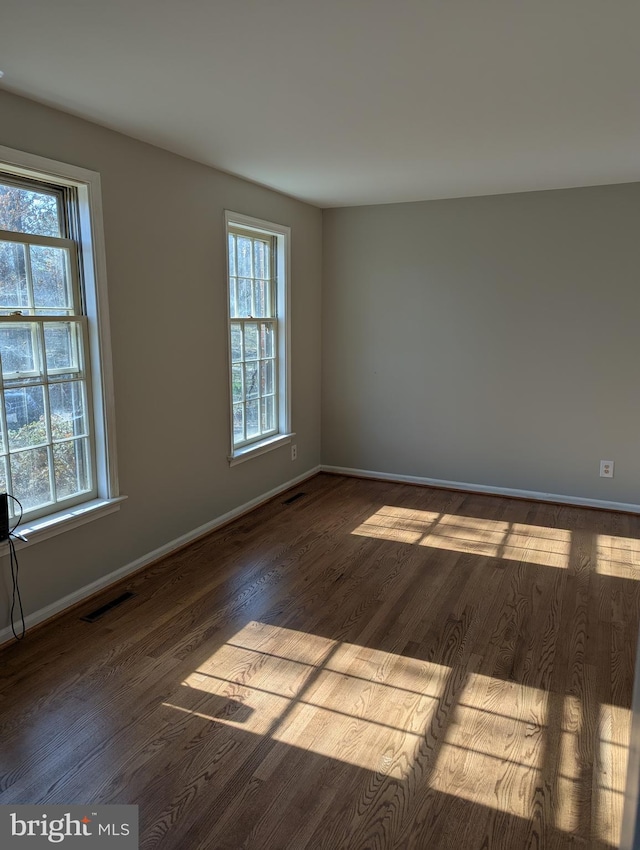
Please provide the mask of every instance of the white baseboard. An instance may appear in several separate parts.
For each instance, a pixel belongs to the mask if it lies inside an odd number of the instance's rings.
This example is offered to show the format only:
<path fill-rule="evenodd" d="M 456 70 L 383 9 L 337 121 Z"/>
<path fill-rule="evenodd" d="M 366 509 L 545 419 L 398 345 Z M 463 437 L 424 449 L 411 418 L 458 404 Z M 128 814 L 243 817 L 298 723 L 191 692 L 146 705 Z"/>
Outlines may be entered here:
<path fill-rule="evenodd" d="M 405 475 L 385 473 L 366 470 L 326 465 L 321 465 L 321 471 L 355 477 L 379 479 L 399 483 L 408 483 L 446 489 L 463 491 L 531 500 L 565 504 L 578 507 L 586 507 L 640 514 L 640 504 L 624 503 L 557 494 L 452 481 Z"/>
<path fill-rule="evenodd" d="M 132 573 L 173 552 L 250 511 L 279 494 L 316 475 L 322 468 L 317 466 L 258 497 L 165 544 L 153 551 L 83 587 L 47 606 L 25 617 L 25 624 L 28 629 L 56 615 Z M 0 645 L 14 638 L 10 626 L 0 630 Z"/>

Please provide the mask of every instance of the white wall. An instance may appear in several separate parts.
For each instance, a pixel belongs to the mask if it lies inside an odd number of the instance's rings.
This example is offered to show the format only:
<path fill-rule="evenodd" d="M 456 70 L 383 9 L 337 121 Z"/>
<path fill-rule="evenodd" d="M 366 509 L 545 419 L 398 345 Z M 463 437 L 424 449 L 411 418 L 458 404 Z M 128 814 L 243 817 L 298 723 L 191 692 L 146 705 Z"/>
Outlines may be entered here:
<path fill-rule="evenodd" d="M 320 459 L 320 355 L 321 211 L 305 204 L 11 94 L 0 91 L 0 144 L 98 171 L 102 179 L 117 418 L 117 436 L 121 492 L 129 497 L 119 512 L 53 538 L 20 550 L 22 596 L 27 614 L 34 612 L 316 466 Z M 292 351 L 293 427 L 297 433 L 298 461 L 291 463 L 289 445 L 230 469 L 226 458 L 229 451 L 228 382 L 226 367 L 226 293 L 223 212 L 225 208 L 292 227 Z M 0 630 L 7 625 L 5 589 L 0 580 Z M 6 583 L 6 557 L 2 563 Z"/>
<path fill-rule="evenodd" d="M 329 465 L 636 504 L 640 503 L 640 392 L 638 388 L 640 293 L 640 183 L 614 186 L 331 210 L 324 211 L 323 354 L 323 462 Z M 615 460 L 615 479 L 599 478 L 599 460 Z"/>

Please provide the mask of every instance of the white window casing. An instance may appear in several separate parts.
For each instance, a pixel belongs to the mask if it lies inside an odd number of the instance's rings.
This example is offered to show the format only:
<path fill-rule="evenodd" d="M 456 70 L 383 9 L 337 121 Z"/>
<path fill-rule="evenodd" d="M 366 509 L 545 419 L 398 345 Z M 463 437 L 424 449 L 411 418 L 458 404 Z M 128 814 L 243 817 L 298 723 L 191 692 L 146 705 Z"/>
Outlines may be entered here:
<path fill-rule="evenodd" d="M 87 443 L 91 445 L 89 463 L 90 487 L 70 498 L 62 496 L 58 500 L 25 512 L 25 520 L 19 531 L 24 532 L 30 542 L 47 537 L 119 508 L 122 499 L 119 495 L 116 452 L 114 395 L 100 182 L 99 173 L 0 146 L 0 179 L 19 186 L 21 181 L 36 181 L 73 194 L 72 212 L 76 217 L 74 233 L 54 238 L 2 230 L 0 238 L 5 243 L 24 243 L 27 259 L 33 246 L 53 246 L 59 252 L 69 250 L 68 270 L 73 289 L 73 301 L 65 315 L 47 315 L 47 308 L 36 308 L 29 278 L 29 304 L 21 315 L 9 315 L 5 309 L 0 320 L 1 328 L 31 328 L 34 341 L 32 349 L 40 352 L 37 366 L 41 377 L 35 376 L 37 355 L 34 355 L 34 377 L 27 372 L 5 373 L 8 383 L 22 379 L 25 387 L 32 380 L 42 387 L 47 419 L 49 415 L 49 393 L 56 380 L 62 380 L 50 362 L 46 339 L 47 329 L 53 329 L 61 323 L 69 323 L 69 336 L 76 338 L 80 359 L 76 386 L 86 388 L 86 402 L 82 409 L 87 419 Z M 48 419 L 49 458 L 54 456 L 53 427 Z M 55 477 L 52 471 L 52 493 L 56 496 Z M 3 432 L 9 434 L 5 419 Z"/>
<path fill-rule="evenodd" d="M 230 445 L 229 463 L 233 466 L 290 442 L 293 436 L 291 424 L 290 297 L 290 227 L 225 210 L 227 302 Z M 273 352 L 269 340 L 275 340 Z"/>

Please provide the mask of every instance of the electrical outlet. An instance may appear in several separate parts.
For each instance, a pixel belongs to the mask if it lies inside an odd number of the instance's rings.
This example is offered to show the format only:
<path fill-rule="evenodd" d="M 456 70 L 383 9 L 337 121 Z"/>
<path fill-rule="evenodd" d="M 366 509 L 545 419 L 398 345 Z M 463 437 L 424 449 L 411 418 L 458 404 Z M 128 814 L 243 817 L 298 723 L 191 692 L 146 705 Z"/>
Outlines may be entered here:
<path fill-rule="evenodd" d="M 600 477 L 613 478 L 614 476 L 614 461 L 608 460 L 600 460 Z"/>
<path fill-rule="evenodd" d="M 297 445 L 292 443 L 291 448 L 291 460 L 293 461 L 297 460 Z"/>

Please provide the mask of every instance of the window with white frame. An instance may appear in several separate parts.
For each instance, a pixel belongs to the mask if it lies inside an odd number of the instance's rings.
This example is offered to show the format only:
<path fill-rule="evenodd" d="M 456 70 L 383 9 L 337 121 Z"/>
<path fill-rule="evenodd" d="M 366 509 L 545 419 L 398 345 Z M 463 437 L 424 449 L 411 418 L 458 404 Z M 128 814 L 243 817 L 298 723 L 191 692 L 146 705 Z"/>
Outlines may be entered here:
<path fill-rule="evenodd" d="M 289 228 L 245 216 L 226 212 L 228 274 L 228 294 L 231 424 L 231 462 L 237 462 L 275 447 L 291 438 L 289 405 L 288 346 L 289 335 L 287 278 L 288 274 Z"/>
<path fill-rule="evenodd" d="M 98 211 L 99 184 L 94 173 L 2 148 L 0 156 L 0 488 L 20 500 L 26 521 L 49 516 L 78 505 L 116 497 L 114 438 L 111 425 L 112 411 L 107 410 L 110 391 L 109 361 L 105 334 L 106 310 L 105 293 L 99 291 L 100 264 L 96 255 L 96 233 L 92 222 Z M 18 513 L 9 499 L 11 512 Z"/>

